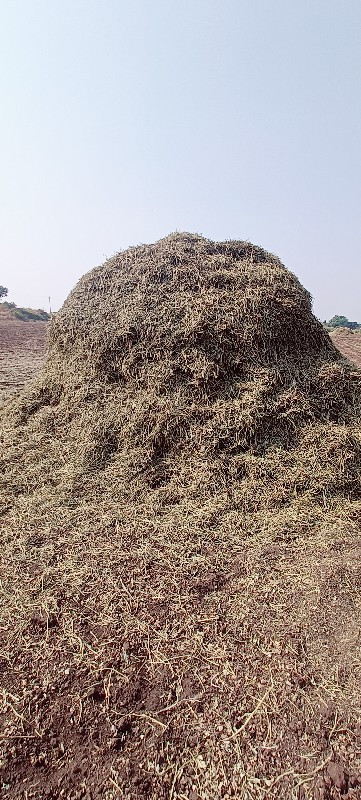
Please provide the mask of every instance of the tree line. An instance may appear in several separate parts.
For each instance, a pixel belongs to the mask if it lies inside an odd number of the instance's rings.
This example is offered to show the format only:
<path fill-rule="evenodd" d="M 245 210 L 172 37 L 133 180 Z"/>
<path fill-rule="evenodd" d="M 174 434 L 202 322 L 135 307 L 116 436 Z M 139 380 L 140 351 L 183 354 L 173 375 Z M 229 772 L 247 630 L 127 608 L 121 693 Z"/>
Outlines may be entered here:
<path fill-rule="evenodd" d="M 336 315 L 328 321 L 325 320 L 324 323 L 328 327 L 336 328 L 339 327 L 345 327 L 351 329 L 357 329 L 361 328 L 361 324 L 357 322 L 353 321 L 349 321 L 347 317 L 342 315 Z"/>

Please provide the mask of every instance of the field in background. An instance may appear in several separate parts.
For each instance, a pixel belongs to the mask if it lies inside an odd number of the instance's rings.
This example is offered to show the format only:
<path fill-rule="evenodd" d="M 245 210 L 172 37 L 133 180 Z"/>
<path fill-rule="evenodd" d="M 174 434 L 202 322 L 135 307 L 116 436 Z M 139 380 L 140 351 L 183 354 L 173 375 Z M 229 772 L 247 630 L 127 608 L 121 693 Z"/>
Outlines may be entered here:
<path fill-rule="evenodd" d="M 25 383 L 39 371 L 43 363 L 47 345 L 47 334 L 48 324 L 44 322 L 29 322 L 17 321 L 8 314 L 2 313 L 0 317 L 0 402 L 5 400 L 23 387 Z"/>
<path fill-rule="evenodd" d="M 360 368 L 361 368 L 361 332 L 358 331 L 354 332 L 343 327 L 342 329 L 336 330 L 330 335 L 336 347 L 340 350 L 342 354 Z"/>

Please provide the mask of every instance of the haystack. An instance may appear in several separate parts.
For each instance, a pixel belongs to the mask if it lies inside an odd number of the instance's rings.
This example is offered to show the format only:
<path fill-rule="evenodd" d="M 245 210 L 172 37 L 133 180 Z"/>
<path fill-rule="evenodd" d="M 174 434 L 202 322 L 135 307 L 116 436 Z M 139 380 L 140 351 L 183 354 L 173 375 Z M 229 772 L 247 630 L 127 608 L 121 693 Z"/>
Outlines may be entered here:
<path fill-rule="evenodd" d="M 2 414 L 2 571 L 5 599 L 2 613 L 5 717 L 2 737 L 8 797 L 180 798 L 300 798 L 358 796 L 361 766 L 354 740 L 358 719 L 360 602 L 357 592 L 360 554 L 360 373 L 341 356 L 312 312 L 310 295 L 276 257 L 246 242 L 212 242 L 194 234 L 172 234 L 159 242 L 123 251 L 82 278 L 52 323 L 48 358 L 42 375 Z"/>

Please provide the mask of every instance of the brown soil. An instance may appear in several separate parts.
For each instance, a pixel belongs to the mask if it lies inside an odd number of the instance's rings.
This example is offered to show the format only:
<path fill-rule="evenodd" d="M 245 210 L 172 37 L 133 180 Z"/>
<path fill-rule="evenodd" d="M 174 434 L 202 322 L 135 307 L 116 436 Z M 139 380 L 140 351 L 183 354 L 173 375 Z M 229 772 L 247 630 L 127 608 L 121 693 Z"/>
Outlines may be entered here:
<path fill-rule="evenodd" d="M 47 345 L 47 336 L 48 324 L 43 322 L 24 322 L 16 320 L 6 313 L 0 312 L 0 402 L 9 398 L 19 390 L 33 377 L 38 373 L 44 361 Z"/>
<path fill-rule="evenodd" d="M 356 332 L 344 328 L 333 332 L 331 335 L 333 342 L 335 345 L 345 357 L 356 365 L 361 368 L 361 332 Z"/>

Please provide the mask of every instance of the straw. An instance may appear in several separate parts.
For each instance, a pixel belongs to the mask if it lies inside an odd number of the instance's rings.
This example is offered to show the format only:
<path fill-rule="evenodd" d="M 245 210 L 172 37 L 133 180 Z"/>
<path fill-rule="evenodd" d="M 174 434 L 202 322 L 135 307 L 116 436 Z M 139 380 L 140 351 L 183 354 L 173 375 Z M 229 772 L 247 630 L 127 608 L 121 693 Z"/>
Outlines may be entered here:
<path fill-rule="evenodd" d="M 41 376 L 3 410 L 1 418 L 1 554 L 3 702 L 2 745 L 8 797 L 205 798 L 301 798 L 357 796 L 361 756 L 354 744 L 358 729 L 360 677 L 359 629 L 360 487 L 360 372 L 343 358 L 312 311 L 310 295 L 275 256 L 247 242 L 213 242 L 193 234 L 175 233 L 152 245 L 142 245 L 120 253 L 83 277 L 51 324 L 48 358 Z"/>

